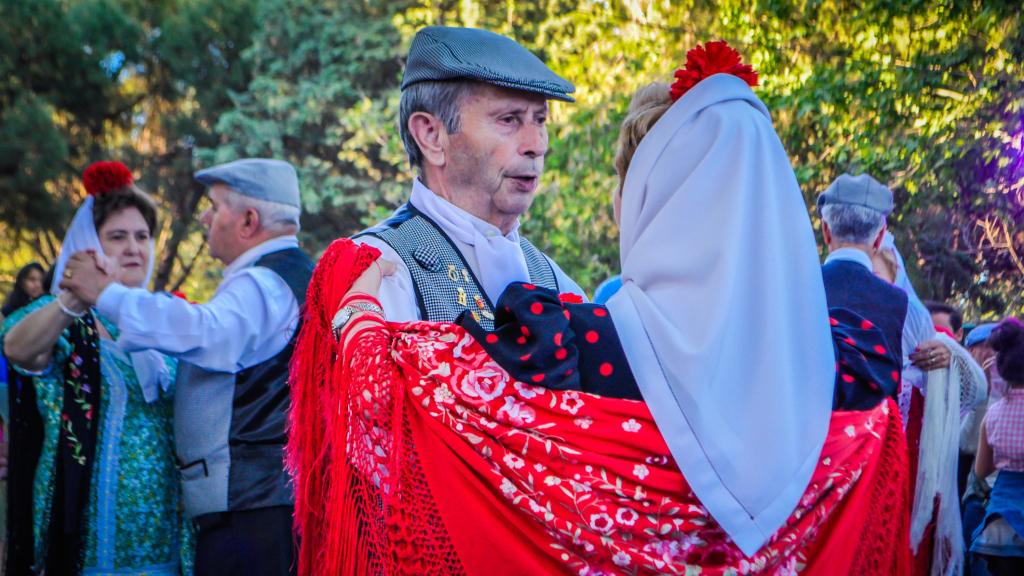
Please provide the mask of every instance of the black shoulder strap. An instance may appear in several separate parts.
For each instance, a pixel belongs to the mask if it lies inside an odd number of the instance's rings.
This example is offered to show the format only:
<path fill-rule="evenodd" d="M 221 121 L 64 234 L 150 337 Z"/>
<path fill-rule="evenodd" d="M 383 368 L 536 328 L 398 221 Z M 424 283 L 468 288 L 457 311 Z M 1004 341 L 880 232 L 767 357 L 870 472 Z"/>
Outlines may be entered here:
<path fill-rule="evenodd" d="M 283 279 L 292 292 L 301 308 L 305 302 L 307 289 L 315 266 L 312 260 L 299 248 L 294 247 L 266 254 L 257 260 L 254 265 L 269 269 Z"/>

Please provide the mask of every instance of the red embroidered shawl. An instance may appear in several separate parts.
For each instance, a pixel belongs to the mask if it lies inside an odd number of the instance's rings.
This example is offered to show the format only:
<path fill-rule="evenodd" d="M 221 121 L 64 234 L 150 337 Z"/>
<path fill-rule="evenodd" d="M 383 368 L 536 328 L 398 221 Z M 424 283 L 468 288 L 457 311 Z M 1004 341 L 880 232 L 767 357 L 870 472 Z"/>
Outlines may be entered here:
<path fill-rule="evenodd" d="M 288 463 L 296 482 L 295 525 L 301 536 L 300 574 L 748 574 L 841 573 L 905 573 L 908 561 L 907 532 L 908 505 L 905 443 L 898 414 L 891 400 L 869 412 L 835 412 L 821 458 L 805 495 L 784 528 L 752 558 L 745 557 L 703 508 L 674 464 L 645 403 L 567 391 L 554 391 L 515 381 L 459 326 L 438 323 L 374 324 L 343 349 L 330 336 L 329 321 L 348 286 L 377 255 L 376 250 L 339 239 L 329 248 L 313 276 L 306 322 L 295 357 Z"/>

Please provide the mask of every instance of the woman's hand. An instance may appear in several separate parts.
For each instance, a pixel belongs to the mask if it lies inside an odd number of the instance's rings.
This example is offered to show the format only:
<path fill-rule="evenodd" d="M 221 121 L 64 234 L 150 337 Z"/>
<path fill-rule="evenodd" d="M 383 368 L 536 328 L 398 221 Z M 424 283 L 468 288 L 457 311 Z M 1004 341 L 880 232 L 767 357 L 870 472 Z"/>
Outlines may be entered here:
<path fill-rule="evenodd" d="M 949 367 L 951 358 L 951 353 L 944 344 L 937 340 L 931 340 L 921 344 L 909 357 L 913 364 L 922 370 L 927 371 L 936 370 Z"/>
<path fill-rule="evenodd" d="M 384 259 L 379 258 L 358 277 L 349 290 L 347 294 L 356 293 L 364 293 L 377 298 L 379 294 L 381 284 L 384 277 L 394 274 L 398 267 L 394 263 Z"/>

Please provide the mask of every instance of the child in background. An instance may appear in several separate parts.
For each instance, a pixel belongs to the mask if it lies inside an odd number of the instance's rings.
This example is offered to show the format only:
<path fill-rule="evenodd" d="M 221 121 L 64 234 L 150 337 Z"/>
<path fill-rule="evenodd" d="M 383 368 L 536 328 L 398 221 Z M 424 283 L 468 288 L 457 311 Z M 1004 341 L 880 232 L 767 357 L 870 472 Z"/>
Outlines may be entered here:
<path fill-rule="evenodd" d="M 1024 574 L 1024 323 L 1010 317 L 995 328 L 988 342 L 996 352 L 996 369 L 1006 384 L 1004 397 L 990 406 L 982 428 L 975 465 L 975 472 L 978 478 L 984 478 L 993 472 L 999 471 L 987 505 L 985 518 L 974 533 L 971 551 L 984 557 L 993 576 Z"/>

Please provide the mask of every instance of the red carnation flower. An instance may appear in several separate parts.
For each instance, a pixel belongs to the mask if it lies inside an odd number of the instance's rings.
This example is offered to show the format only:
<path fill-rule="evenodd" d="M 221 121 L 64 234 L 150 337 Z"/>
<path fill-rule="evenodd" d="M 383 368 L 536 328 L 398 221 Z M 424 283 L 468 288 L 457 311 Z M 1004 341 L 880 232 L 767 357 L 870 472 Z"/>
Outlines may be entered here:
<path fill-rule="evenodd" d="M 560 302 L 568 304 L 582 304 L 583 300 L 581 296 L 576 294 L 570 293 L 560 293 L 559 298 Z"/>
<path fill-rule="evenodd" d="M 712 41 L 695 47 L 687 52 L 687 61 L 684 69 L 677 69 L 674 75 L 677 80 L 670 88 L 671 99 L 675 101 L 702 80 L 715 74 L 723 73 L 737 76 L 752 86 L 758 86 L 758 74 L 751 66 L 742 63 L 740 54 L 724 41 Z"/>
<path fill-rule="evenodd" d="M 100 161 L 92 164 L 85 169 L 82 178 L 87 193 L 92 196 L 96 196 L 131 185 L 134 181 L 131 171 L 122 163 L 114 161 Z"/>

